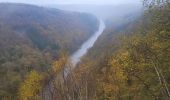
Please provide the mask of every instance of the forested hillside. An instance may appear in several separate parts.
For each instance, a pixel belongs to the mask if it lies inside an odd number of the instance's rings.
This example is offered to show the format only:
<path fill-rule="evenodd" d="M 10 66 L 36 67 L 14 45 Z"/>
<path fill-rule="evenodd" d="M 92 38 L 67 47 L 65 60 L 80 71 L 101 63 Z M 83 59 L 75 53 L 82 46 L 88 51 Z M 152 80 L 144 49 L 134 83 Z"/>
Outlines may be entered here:
<path fill-rule="evenodd" d="M 94 45 L 75 67 L 71 63 L 69 55 L 72 52 L 97 29 L 97 20 L 92 15 L 68 12 L 52 9 L 47 9 L 40 7 L 21 5 L 12 5 L 8 6 L 4 4 L 0 6 L 0 19 L 0 65 L 1 69 L 0 76 L 0 99 L 5 100 L 169 100 L 170 98 L 170 19 L 170 4 L 169 0 L 144 0 L 145 11 L 143 12 L 125 17 L 118 23 L 112 23 L 112 18 L 108 20 L 110 23 L 106 25 L 106 29 L 98 39 Z M 61 52 L 61 51 L 69 50 L 69 53 Z M 2 10 L 6 7 L 6 11 Z"/>
<path fill-rule="evenodd" d="M 141 16 L 132 21 L 128 21 L 125 23 L 121 24 L 116 27 L 112 26 L 107 26 L 107 28 L 97 41 L 92 49 L 90 49 L 86 56 L 84 56 L 78 66 L 74 71 L 75 72 L 70 73 L 66 80 L 64 80 L 63 84 L 57 84 L 55 90 L 56 97 L 60 98 L 60 100 L 69 100 L 70 97 L 73 100 L 169 100 L 170 98 L 170 62 L 170 5 L 168 1 L 162 1 L 161 3 L 158 1 L 147 0 L 144 2 L 147 8 Z M 57 63 L 54 68 L 63 67 L 65 66 L 60 63 L 64 61 L 62 57 Z M 149 3 L 148 1 L 153 1 Z"/>
<path fill-rule="evenodd" d="M 40 7 L 30 5 L 22 4 L 17 4 L 1 3 L 0 6 L 0 100 L 14 100 L 18 98 L 17 94 L 20 83 L 25 79 L 25 75 L 31 71 L 34 70 L 41 72 L 46 72 L 49 68 L 54 60 L 58 59 L 59 55 L 61 51 L 67 51 L 69 55 L 74 51 L 78 49 L 82 43 L 88 39 L 98 28 L 98 20 L 93 16 L 88 14 L 82 13 L 68 12 L 60 10 Z"/>
<path fill-rule="evenodd" d="M 81 71 L 85 69 L 84 74 L 80 74 L 84 77 L 89 77 L 94 80 L 86 80 L 90 84 L 86 85 L 90 87 L 92 86 L 94 88 L 89 88 L 89 92 L 93 91 L 95 100 L 169 100 L 170 98 L 170 67 L 170 4 L 167 2 L 162 3 L 159 5 L 155 5 L 154 1 L 153 4 L 150 4 L 150 8 L 145 11 L 142 16 L 135 20 L 131 22 L 121 25 L 117 28 L 110 26 L 108 26 L 104 33 L 98 40 L 94 46 L 84 58 L 81 66 L 85 67 Z"/>

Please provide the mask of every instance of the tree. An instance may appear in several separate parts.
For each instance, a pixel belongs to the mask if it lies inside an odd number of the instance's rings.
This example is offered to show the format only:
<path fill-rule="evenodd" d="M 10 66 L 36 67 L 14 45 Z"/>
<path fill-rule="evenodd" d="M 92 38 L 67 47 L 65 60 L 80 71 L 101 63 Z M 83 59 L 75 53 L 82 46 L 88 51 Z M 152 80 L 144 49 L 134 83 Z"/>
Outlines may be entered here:
<path fill-rule="evenodd" d="M 42 91 L 42 85 L 41 81 L 43 80 L 43 77 L 39 72 L 35 71 L 31 71 L 27 76 L 23 83 L 21 85 L 19 89 L 19 99 L 22 100 L 38 100 L 39 98 L 38 94 L 39 94 L 40 91 Z"/>
<path fill-rule="evenodd" d="M 157 6 L 167 3 L 169 3 L 169 0 L 143 0 L 144 5 L 150 7 L 157 5 Z"/>

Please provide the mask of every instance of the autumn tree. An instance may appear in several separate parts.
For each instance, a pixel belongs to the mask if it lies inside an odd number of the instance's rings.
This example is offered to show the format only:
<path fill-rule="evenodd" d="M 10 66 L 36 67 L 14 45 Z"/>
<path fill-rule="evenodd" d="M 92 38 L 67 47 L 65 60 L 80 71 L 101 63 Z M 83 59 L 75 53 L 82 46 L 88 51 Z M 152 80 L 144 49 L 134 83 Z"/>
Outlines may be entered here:
<path fill-rule="evenodd" d="M 42 82 L 43 78 L 43 77 L 39 72 L 35 71 L 31 71 L 26 77 L 26 79 L 24 81 L 21 85 L 19 89 L 19 94 L 18 92 L 19 96 L 19 99 L 22 100 L 38 100 L 41 98 L 37 95 L 42 91 L 43 86 L 41 82 Z"/>

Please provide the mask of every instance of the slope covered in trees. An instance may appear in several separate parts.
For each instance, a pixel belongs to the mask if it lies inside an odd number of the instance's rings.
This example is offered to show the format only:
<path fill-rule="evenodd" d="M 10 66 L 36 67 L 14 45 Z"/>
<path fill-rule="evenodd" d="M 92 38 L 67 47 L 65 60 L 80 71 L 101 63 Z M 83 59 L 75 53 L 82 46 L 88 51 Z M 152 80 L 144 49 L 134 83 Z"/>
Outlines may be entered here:
<path fill-rule="evenodd" d="M 158 100 L 166 100 L 170 99 L 170 66 L 170 21 L 170 4 L 167 2 L 165 2 L 160 4 L 156 3 L 149 4 L 150 8 L 144 12 L 144 13 L 141 17 L 134 21 L 123 25 L 115 29 L 111 26 L 106 30 L 96 43 L 95 45 L 84 58 L 82 62 L 82 66 L 88 66 L 85 71 L 89 70 L 89 72 L 83 72 L 89 75 L 84 75 L 90 77 L 95 80 L 87 81 L 90 83 L 93 83 L 94 88 L 90 88 L 90 91 L 94 91 L 94 97 L 97 100 Z M 90 84 L 89 87 L 93 85 Z M 90 73 L 93 75 L 88 74 Z"/>
<path fill-rule="evenodd" d="M 52 76 L 58 77 L 62 80 L 53 78 L 50 82 L 54 86 L 51 90 L 52 100 L 116 100 L 169 100 L 170 96 L 170 91 L 169 93 L 170 85 L 170 48 L 170 4 L 166 2 L 163 4 L 149 4 L 150 8 L 145 11 L 140 17 L 132 21 L 126 21 L 126 23 L 120 24 L 117 27 L 113 26 L 108 26 L 104 33 L 100 37 L 94 46 L 82 60 L 74 71 L 71 71 L 67 77 L 64 74 L 64 68 L 71 66 L 68 62 L 67 58 L 64 54 L 59 60 L 57 60 L 54 64 L 50 72 Z M 37 95 L 31 96 L 26 95 L 26 98 L 32 97 L 33 98 L 37 98 Z"/>
<path fill-rule="evenodd" d="M 59 58 L 54 62 L 48 70 L 44 71 L 29 71 L 22 81 L 19 87 L 15 87 L 18 89 L 18 94 L 12 94 L 19 97 L 15 99 L 26 100 L 43 100 L 46 95 L 46 91 L 42 91 L 45 89 L 49 89 L 49 94 L 51 94 L 50 100 L 117 100 L 169 100 L 170 98 L 170 58 L 170 4 L 168 0 L 144 0 L 148 9 L 138 18 L 129 21 L 125 19 L 125 22 L 118 25 L 114 25 L 110 24 L 105 31 L 100 37 L 97 41 L 94 46 L 82 60 L 77 66 L 76 69 L 69 71 L 69 73 L 65 74 L 69 69 L 73 65 L 69 63 L 69 59 L 65 53 L 61 53 Z M 13 78 L 9 80 L 9 85 L 17 83 L 16 80 L 20 79 L 20 75 L 15 75 L 16 73 L 8 73 L 4 79 L 9 79 L 12 74 Z M 3 99 L 11 99 L 12 95 L 6 95 L 4 91 L 2 91 L 1 94 L 3 93 Z M 6 88 L 11 92 L 15 88 Z M 40 52 L 42 48 L 37 48 Z M 28 68 L 27 70 L 32 70 L 32 68 Z M 12 69 L 17 71 L 19 69 Z M 30 58 L 36 58 L 33 53 L 34 57 Z M 12 36 L 10 39 L 12 40 Z M 10 72 L 10 70 L 6 71 Z"/>
<path fill-rule="evenodd" d="M 58 58 L 59 54 L 62 50 L 67 50 L 70 54 L 74 51 L 97 30 L 98 26 L 98 20 L 93 16 L 88 14 L 82 13 L 68 12 L 60 10 L 40 7 L 29 5 L 21 4 L 17 4 L 1 3 L 0 6 L 0 70 L 0 99 L 16 100 L 18 89 L 19 84 L 24 78 L 25 80 L 25 75 L 32 70 L 36 70 L 42 72 L 46 71 L 53 61 Z M 23 86 L 22 90 L 25 88 Z"/>

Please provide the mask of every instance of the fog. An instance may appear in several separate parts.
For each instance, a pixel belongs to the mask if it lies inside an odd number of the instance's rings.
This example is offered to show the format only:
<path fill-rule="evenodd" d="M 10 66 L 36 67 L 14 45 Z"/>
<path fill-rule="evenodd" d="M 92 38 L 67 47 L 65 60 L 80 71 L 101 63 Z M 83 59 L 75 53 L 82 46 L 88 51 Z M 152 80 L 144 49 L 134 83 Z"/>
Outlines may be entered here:
<path fill-rule="evenodd" d="M 61 9 L 64 10 L 74 11 L 83 12 L 91 13 L 104 20 L 112 19 L 117 20 L 121 20 L 119 19 L 125 16 L 128 16 L 128 14 L 132 14 L 137 12 L 141 10 L 142 5 L 142 1 L 140 0 L 0 0 L 0 2 L 11 3 L 22 3 L 31 4 L 48 7 Z"/>
<path fill-rule="evenodd" d="M 100 5 L 113 4 L 111 5 L 115 4 L 113 5 L 124 4 L 138 4 L 142 2 L 139 0 L 0 0 L 0 2 L 9 2 L 22 3 L 37 4 L 41 5 L 48 4 L 93 4 Z"/>
<path fill-rule="evenodd" d="M 111 5 L 95 5 L 79 4 L 62 4 L 58 5 L 52 4 L 54 5 L 48 5 L 48 7 L 56 8 L 64 10 L 72 11 L 83 12 L 87 13 L 91 13 L 104 20 L 110 20 L 108 19 L 114 20 L 112 19 L 117 20 L 118 20 L 122 18 L 127 16 L 136 14 L 140 13 L 142 9 L 142 5 L 140 4 L 127 4 Z"/>

